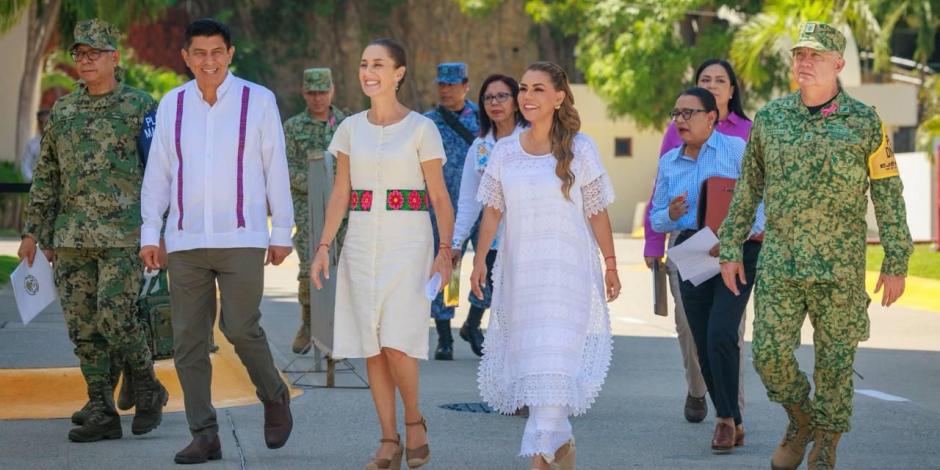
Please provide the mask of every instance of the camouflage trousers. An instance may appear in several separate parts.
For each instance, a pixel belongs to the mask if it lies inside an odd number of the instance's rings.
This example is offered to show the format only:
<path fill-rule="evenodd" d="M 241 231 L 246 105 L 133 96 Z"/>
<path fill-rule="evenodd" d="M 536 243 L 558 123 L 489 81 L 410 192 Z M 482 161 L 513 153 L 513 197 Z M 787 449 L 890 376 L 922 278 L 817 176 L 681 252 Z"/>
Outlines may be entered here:
<path fill-rule="evenodd" d="M 300 262 L 298 278 L 298 300 L 301 306 L 301 313 L 304 318 L 308 318 L 310 314 L 310 267 L 312 260 L 311 254 L 314 248 L 309 233 L 309 213 L 306 199 L 301 200 L 295 197 L 294 201 L 295 221 L 296 230 L 293 236 L 292 241 Z M 336 259 L 337 263 L 347 227 L 348 219 L 344 219 L 341 223 L 335 238 L 337 244 Z"/>
<path fill-rule="evenodd" d="M 797 404 L 809 399 L 810 384 L 805 373 L 800 370 L 794 352 L 800 346 L 800 330 L 808 314 L 814 329 L 815 366 L 814 373 L 815 393 L 810 401 L 813 424 L 819 429 L 834 432 L 849 432 L 854 390 L 852 377 L 854 359 L 858 342 L 868 338 L 869 324 L 867 309 L 869 299 L 864 289 L 864 282 L 860 279 L 848 282 L 832 283 L 807 282 L 776 279 L 759 272 L 755 289 L 755 314 L 752 350 L 754 365 L 768 392 L 769 399 L 784 405 Z"/>
<path fill-rule="evenodd" d="M 139 260 L 136 247 L 117 248 L 56 248 L 55 253 L 54 274 L 70 339 L 75 346 L 74 351 L 80 362 L 80 367 L 89 389 L 109 388 L 113 387 L 111 371 L 124 362 L 134 371 L 152 369 L 153 365 L 150 351 L 138 319 L 136 302 L 141 283 L 142 264 Z"/>

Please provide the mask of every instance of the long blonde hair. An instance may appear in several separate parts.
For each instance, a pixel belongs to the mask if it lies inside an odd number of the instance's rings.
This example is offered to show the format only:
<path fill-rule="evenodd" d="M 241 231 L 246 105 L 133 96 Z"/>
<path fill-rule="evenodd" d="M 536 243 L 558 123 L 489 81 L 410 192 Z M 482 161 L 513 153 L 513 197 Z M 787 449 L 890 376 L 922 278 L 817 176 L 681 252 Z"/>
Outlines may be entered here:
<path fill-rule="evenodd" d="M 529 66 L 525 71 L 540 71 L 545 73 L 549 76 L 553 86 L 556 90 L 565 92 L 565 96 L 559 108 L 554 111 L 552 126 L 550 132 L 551 149 L 556 161 L 555 173 L 562 182 L 562 192 L 566 199 L 570 199 L 570 190 L 574 183 L 575 176 L 571 169 L 571 163 L 574 157 L 573 140 L 580 129 L 581 123 L 578 112 L 574 107 L 574 101 L 567 75 L 561 67 L 551 62 L 536 62 Z"/>

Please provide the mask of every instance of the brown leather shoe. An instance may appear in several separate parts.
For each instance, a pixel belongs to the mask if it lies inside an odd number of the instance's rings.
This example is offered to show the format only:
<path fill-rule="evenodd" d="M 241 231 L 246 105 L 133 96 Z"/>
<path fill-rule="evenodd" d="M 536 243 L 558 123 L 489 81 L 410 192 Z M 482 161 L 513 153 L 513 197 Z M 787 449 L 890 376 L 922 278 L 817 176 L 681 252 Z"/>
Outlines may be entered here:
<path fill-rule="evenodd" d="M 744 441 L 745 433 L 744 429 L 743 424 L 737 424 L 735 427 L 735 447 L 740 447 L 744 445 Z"/>
<path fill-rule="evenodd" d="M 267 447 L 271 449 L 276 449 L 282 447 L 287 441 L 292 430 L 292 417 L 289 405 L 290 401 L 290 392 L 286 389 L 280 398 L 270 401 L 262 401 L 264 408 L 264 436 Z"/>
<path fill-rule="evenodd" d="M 711 446 L 715 454 L 723 454 L 730 453 L 735 445 L 735 426 L 726 423 L 720 422 L 716 424 Z"/>
<path fill-rule="evenodd" d="M 687 395 L 687 397 L 684 408 L 684 416 L 687 421 L 693 423 L 697 423 L 703 421 L 707 416 L 708 409 L 705 395 L 699 398 L 694 397 L 691 395 Z"/>
<path fill-rule="evenodd" d="M 209 460 L 218 460 L 222 458 L 221 447 L 220 441 L 217 434 L 211 436 L 201 435 L 194 436 L 190 444 L 175 455 L 174 460 L 176 464 L 195 464 L 204 463 Z"/>

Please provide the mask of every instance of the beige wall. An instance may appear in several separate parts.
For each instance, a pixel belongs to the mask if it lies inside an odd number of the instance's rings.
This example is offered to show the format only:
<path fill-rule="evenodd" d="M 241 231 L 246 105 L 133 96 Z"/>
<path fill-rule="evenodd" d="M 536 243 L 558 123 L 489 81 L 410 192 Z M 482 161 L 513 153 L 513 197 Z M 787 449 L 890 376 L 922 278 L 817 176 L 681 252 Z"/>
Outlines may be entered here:
<path fill-rule="evenodd" d="M 0 51 L 4 51 L 5 64 L 0 74 L 0 128 L 0 161 L 9 160 L 15 160 L 16 120 L 19 91 L 24 65 L 27 35 L 26 21 L 21 21 L 5 34 L 0 35 Z"/>
<path fill-rule="evenodd" d="M 634 222 L 637 203 L 645 203 L 650 196 L 656 172 L 662 136 L 662 132 L 657 130 L 638 130 L 632 120 L 626 119 L 610 120 L 605 104 L 588 86 L 575 83 L 572 87 L 576 106 L 582 121 L 582 131 L 594 139 L 598 146 L 604 165 L 610 176 L 616 192 L 616 199 L 609 212 L 615 232 L 631 232 L 635 229 Z M 614 139 L 628 137 L 632 139 L 632 157 L 614 157 Z"/>

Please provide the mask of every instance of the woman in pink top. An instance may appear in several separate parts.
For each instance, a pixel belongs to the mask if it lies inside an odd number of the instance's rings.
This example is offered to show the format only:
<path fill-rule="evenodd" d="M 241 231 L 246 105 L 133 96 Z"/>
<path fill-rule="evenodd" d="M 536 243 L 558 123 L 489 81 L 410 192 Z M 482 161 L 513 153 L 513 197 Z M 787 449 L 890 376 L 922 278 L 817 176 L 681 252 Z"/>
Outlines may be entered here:
<path fill-rule="evenodd" d="M 719 121 L 715 129 L 722 134 L 743 138 L 747 142 L 752 124 L 751 120 L 744 114 L 740 87 L 733 69 L 727 61 L 720 59 L 709 59 L 700 64 L 694 75 L 696 86 L 707 89 L 715 96 L 719 112 Z M 707 406 L 705 398 L 706 386 L 701 372 L 694 342 L 680 297 L 678 274 L 671 263 L 667 263 L 666 268 L 669 278 L 670 289 L 676 305 L 675 312 L 676 329 L 685 367 L 688 386 L 688 392 L 684 409 L 685 418 L 690 422 L 700 422 L 707 416 Z M 644 219 L 644 258 L 648 267 L 652 267 L 653 263 L 663 258 L 666 234 L 655 232 L 652 228 L 649 216 L 652 198 L 652 193 Z M 660 156 L 683 143 L 676 130 L 675 123 L 671 121 L 664 136 L 660 151 Z M 743 381 L 742 377 L 738 400 L 741 414 L 744 410 Z M 743 348 L 743 341 L 745 320 L 743 315 L 739 329 L 739 347 Z M 743 429 L 738 432 L 743 435 Z"/>

